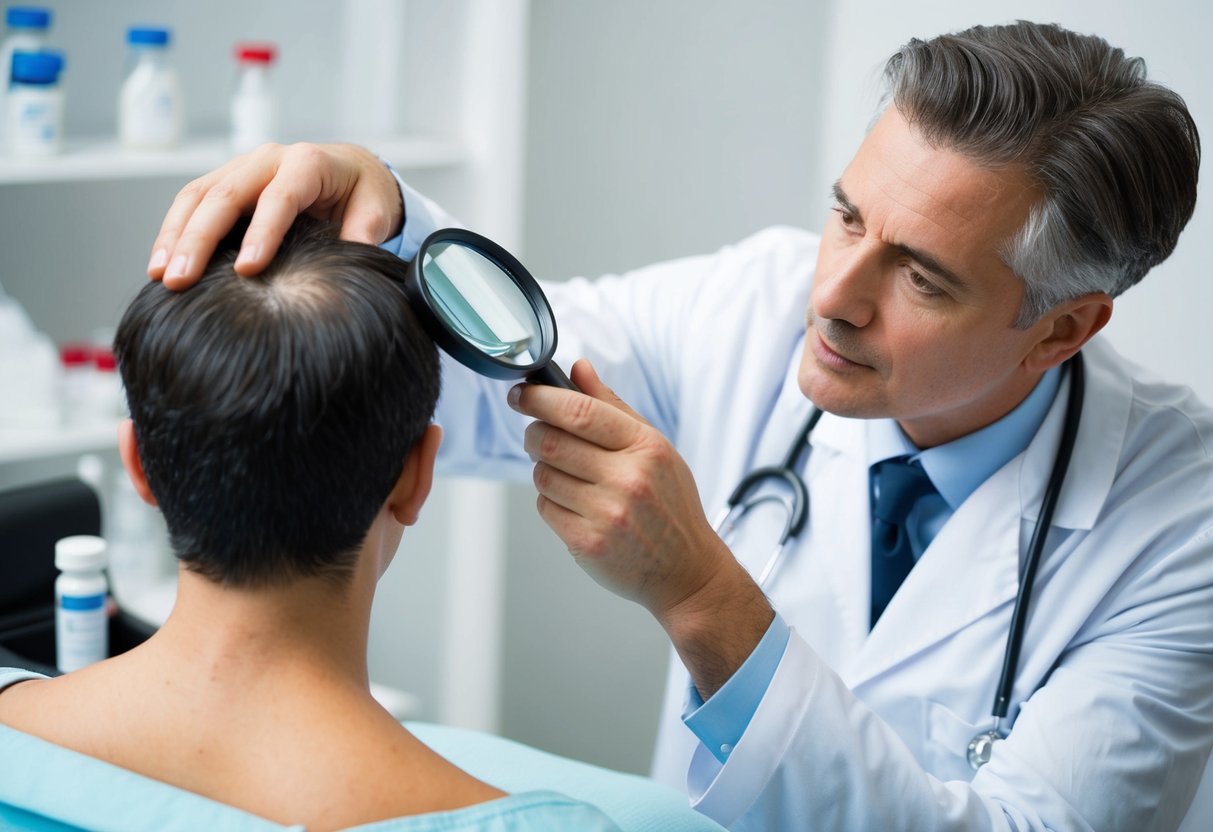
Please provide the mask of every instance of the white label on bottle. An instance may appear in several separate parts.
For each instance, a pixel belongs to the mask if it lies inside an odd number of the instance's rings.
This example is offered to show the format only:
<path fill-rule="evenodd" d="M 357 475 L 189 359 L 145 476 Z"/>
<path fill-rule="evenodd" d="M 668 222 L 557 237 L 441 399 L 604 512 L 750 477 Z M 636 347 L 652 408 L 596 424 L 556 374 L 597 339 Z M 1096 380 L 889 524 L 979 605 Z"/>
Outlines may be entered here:
<path fill-rule="evenodd" d="M 86 596 L 61 596 L 56 609 L 56 652 L 58 669 L 66 674 L 105 659 L 108 653 L 108 624 L 105 606 L 105 594 Z"/>
<path fill-rule="evenodd" d="M 10 150 L 16 155 L 50 155 L 58 152 L 61 140 L 62 98 L 60 91 L 52 87 L 40 88 L 14 86 L 9 93 L 7 105 L 8 113 L 8 136 Z"/>

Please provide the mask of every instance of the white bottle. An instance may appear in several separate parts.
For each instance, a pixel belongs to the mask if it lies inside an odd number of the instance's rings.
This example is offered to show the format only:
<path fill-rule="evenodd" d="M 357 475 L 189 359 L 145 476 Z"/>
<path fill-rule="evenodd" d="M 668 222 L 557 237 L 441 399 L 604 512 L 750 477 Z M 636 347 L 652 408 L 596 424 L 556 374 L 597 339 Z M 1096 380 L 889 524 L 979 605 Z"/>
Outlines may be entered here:
<path fill-rule="evenodd" d="M 23 308 L 0 288 L 0 388 L 5 397 L 0 412 L 0 428 L 8 427 L 20 429 L 46 430 L 57 426 L 60 421 L 59 389 L 61 373 L 57 351 L 48 336 L 37 330 Z"/>
<path fill-rule="evenodd" d="M 58 79 L 65 63 L 61 54 L 47 51 L 37 52 L 16 51 L 12 57 L 12 78 L 6 101 L 7 114 L 5 130 L 10 151 L 14 156 L 43 157 L 57 154 L 62 147 L 63 92 Z"/>
<path fill-rule="evenodd" d="M 35 52 L 40 51 L 45 47 L 45 37 L 51 23 L 51 14 L 48 9 L 37 7 L 10 7 L 5 14 L 7 33 L 3 42 L 0 46 L 0 145 L 7 146 L 6 131 L 7 110 L 6 99 L 11 80 L 12 54 L 17 51 Z"/>
<path fill-rule="evenodd" d="M 169 31 L 163 28 L 131 27 L 127 34 L 130 58 L 128 71 L 119 93 L 119 137 L 123 146 L 134 150 L 169 149 L 179 144 L 182 136 L 183 114 L 183 100 L 177 76 L 168 59 Z"/>
<path fill-rule="evenodd" d="M 56 611 L 56 663 L 61 672 L 68 673 L 105 659 L 108 654 L 107 583 L 104 571 L 107 561 L 105 540 L 88 534 L 61 538 L 55 546 L 55 565 L 61 572 L 55 583 Z"/>
<path fill-rule="evenodd" d="M 278 109 L 271 78 L 271 67 L 276 57 L 276 46 L 268 43 L 237 44 L 235 55 L 238 62 L 238 72 L 231 102 L 231 143 L 234 153 L 245 153 L 264 143 L 278 141 Z"/>

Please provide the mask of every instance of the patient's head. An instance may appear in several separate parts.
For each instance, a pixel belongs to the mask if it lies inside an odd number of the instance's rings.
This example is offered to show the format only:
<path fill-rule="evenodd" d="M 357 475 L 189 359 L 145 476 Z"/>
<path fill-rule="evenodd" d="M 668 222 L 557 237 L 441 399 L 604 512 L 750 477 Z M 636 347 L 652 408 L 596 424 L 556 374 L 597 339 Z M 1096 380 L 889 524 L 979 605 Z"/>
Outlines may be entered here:
<path fill-rule="evenodd" d="M 271 265 L 258 278 L 237 277 L 232 266 L 245 225 L 238 226 L 220 246 L 197 287 L 177 294 L 157 282 L 145 285 L 124 314 L 114 344 L 134 426 L 135 443 L 147 483 L 166 520 L 174 552 L 193 571 L 229 586 L 252 588 L 283 585 L 303 577 L 325 577 L 340 582 L 351 572 L 361 541 L 400 478 L 404 462 L 429 425 L 439 391 L 439 366 L 435 347 L 412 314 L 402 286 L 405 264 L 377 247 L 336 240 L 336 230 L 308 217 L 299 217 Z"/>

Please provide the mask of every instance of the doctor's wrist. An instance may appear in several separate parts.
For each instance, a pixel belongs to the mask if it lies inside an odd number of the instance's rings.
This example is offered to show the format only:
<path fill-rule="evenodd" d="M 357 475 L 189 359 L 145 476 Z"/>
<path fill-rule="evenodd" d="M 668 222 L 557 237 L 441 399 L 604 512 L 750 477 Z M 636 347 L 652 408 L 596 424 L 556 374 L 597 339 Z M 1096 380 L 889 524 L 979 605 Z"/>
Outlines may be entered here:
<path fill-rule="evenodd" d="M 774 612 L 767 598 L 746 571 L 730 555 L 726 563 L 700 588 L 657 616 L 688 671 L 699 695 L 706 701 L 733 676 L 758 645 L 774 618 Z"/>

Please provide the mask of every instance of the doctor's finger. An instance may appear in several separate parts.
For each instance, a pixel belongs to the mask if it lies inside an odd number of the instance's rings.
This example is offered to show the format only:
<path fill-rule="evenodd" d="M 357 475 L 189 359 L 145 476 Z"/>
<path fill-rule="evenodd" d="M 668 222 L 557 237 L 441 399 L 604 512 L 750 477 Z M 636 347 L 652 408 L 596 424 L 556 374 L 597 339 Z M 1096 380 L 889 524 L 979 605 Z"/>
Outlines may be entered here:
<path fill-rule="evenodd" d="M 571 379 L 582 392 L 594 398 L 612 405 L 638 421 L 649 424 L 643 417 L 601 380 L 589 359 L 582 358 L 577 360 L 571 368 L 570 373 Z"/>
<path fill-rule="evenodd" d="M 529 424 L 524 432 L 524 449 L 535 462 L 543 462 L 587 482 L 593 483 L 600 482 L 609 465 L 609 457 L 612 453 L 582 438 L 546 423 L 537 421 Z"/>
<path fill-rule="evenodd" d="M 561 540 L 576 560 L 582 561 L 588 556 L 591 560 L 602 557 L 607 551 L 606 539 L 594 532 L 584 517 L 540 493 L 536 499 L 536 508 L 541 518 Z"/>
<path fill-rule="evenodd" d="M 378 245 L 396 233 L 403 221 L 403 208 L 401 195 L 394 179 L 389 176 L 374 178 L 365 175 L 359 177 L 350 193 L 343 212 L 340 233 L 341 239 Z"/>
<path fill-rule="evenodd" d="M 162 280 L 172 289 L 183 289 L 197 281 L 218 244 L 242 215 L 253 209 L 274 180 L 274 170 L 261 155 L 242 157 L 243 163 L 218 171 L 219 176 L 199 183 L 200 197 L 170 248 L 165 250 L 169 258 Z M 242 273 L 248 273 L 237 260 L 237 266 Z"/>
<path fill-rule="evenodd" d="M 516 410 L 608 450 L 622 450 L 636 441 L 645 424 L 616 407 L 581 393 L 545 385 L 523 384 L 511 389 L 509 403 Z"/>
<path fill-rule="evenodd" d="M 594 486 L 587 482 L 543 462 L 537 462 L 533 468 L 532 481 L 538 493 L 560 506 L 582 518 L 587 518 L 592 515 L 595 496 Z"/>
<path fill-rule="evenodd" d="M 182 231 L 209 188 L 225 171 L 241 161 L 237 160 L 211 173 L 191 181 L 178 192 L 169 208 L 153 243 L 151 257 L 148 264 L 147 273 L 150 279 L 158 280 L 162 278 L 174 249 Z"/>

